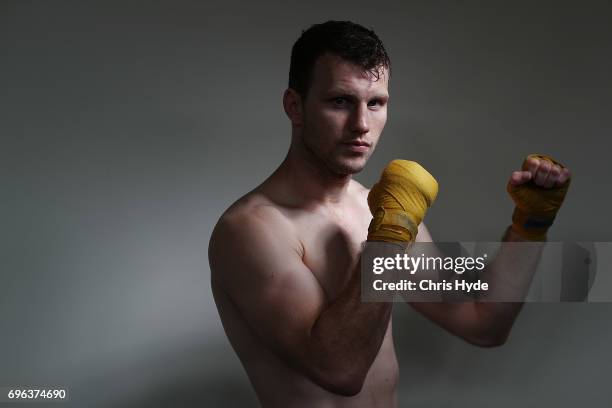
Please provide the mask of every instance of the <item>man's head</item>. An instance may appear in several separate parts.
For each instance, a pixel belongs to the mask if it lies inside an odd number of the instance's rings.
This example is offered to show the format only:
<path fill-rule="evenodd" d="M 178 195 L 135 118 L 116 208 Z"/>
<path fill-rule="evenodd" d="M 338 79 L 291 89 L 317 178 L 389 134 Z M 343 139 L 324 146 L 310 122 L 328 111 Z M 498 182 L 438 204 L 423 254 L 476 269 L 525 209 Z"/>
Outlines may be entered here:
<path fill-rule="evenodd" d="M 314 25 L 304 31 L 292 47 L 288 87 L 296 91 L 302 98 L 306 98 L 312 79 L 312 75 L 317 59 L 324 54 L 331 54 L 362 68 L 366 72 L 370 72 L 376 77 L 382 74 L 383 69 L 390 70 L 391 63 L 383 44 L 374 31 L 357 24 L 347 21 L 330 21 Z"/>
<path fill-rule="evenodd" d="M 289 86 L 284 96 L 284 106 L 293 126 L 293 143 L 298 145 L 308 157 L 325 166 L 332 172 L 341 175 L 355 174 L 364 167 L 376 144 L 386 122 L 390 61 L 382 43 L 374 32 L 354 23 L 330 21 L 312 27 L 302 33 L 292 48 Z"/>

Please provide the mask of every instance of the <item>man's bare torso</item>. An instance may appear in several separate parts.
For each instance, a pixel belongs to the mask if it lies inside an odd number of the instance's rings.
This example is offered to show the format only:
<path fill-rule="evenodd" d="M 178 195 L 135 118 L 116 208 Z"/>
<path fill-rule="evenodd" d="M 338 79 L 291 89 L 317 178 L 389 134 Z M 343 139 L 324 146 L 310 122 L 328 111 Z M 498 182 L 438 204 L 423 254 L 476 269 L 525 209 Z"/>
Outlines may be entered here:
<path fill-rule="evenodd" d="M 302 208 L 284 200 L 278 189 L 265 183 L 238 201 L 225 213 L 224 217 L 239 213 L 259 212 L 286 223 L 282 233 L 287 234 L 286 239 L 294 243 L 293 247 L 319 283 L 325 295 L 326 302 L 332 302 L 344 288 L 359 259 L 362 242 L 366 240 L 368 225 L 371 217 L 367 204 L 368 190 L 355 181 L 351 181 L 342 201 L 329 206 L 315 206 L 311 208 Z M 381 347 L 368 373 L 361 392 L 355 396 L 347 397 L 327 391 L 287 364 L 282 357 L 272 352 L 257 336 L 219 283 L 215 280 L 213 274 L 212 287 L 224 327 L 230 341 L 239 356 L 264 407 L 396 407 L 395 390 L 399 373 L 392 337 L 392 324 L 388 325 Z"/>

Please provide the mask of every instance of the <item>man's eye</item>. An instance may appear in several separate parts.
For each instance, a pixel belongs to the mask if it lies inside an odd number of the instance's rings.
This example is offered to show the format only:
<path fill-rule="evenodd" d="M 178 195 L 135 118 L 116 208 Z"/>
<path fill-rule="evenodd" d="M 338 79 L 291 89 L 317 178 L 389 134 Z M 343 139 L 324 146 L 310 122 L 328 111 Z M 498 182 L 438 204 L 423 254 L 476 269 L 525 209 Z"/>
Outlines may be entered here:
<path fill-rule="evenodd" d="M 373 107 L 380 106 L 382 104 L 380 100 L 371 100 L 373 101 L 369 101 L 368 104 L 369 107 Z"/>
<path fill-rule="evenodd" d="M 346 98 L 340 97 L 338 97 L 334 99 L 334 104 L 337 106 L 344 106 L 347 102 Z"/>

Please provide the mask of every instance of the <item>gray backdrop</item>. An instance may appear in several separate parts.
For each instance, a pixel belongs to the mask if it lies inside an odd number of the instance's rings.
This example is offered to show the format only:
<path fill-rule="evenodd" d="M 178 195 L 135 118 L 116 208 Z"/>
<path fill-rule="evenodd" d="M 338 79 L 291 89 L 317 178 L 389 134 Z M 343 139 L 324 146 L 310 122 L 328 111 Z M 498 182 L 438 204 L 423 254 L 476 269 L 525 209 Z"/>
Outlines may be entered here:
<path fill-rule="evenodd" d="M 254 393 L 223 333 L 210 291 L 207 246 L 214 223 L 227 206 L 266 177 L 284 159 L 291 130 L 280 103 L 287 78 L 290 48 L 304 27 L 330 19 L 350 19 L 376 29 L 393 59 L 389 121 L 376 154 L 358 180 L 371 186 L 388 160 L 398 157 L 420 161 L 440 181 L 440 194 L 426 221 L 436 240 L 496 240 L 509 222 L 513 205 L 505 193 L 506 178 L 528 152 L 546 152 L 568 165 L 575 175 L 567 201 L 550 236 L 553 240 L 610 241 L 610 193 L 608 156 L 612 106 L 611 7 L 610 2 L 359 2 L 354 1 L 242 3 L 229 0 L 129 2 L 4 1 L 0 3 L 0 151 L 1 176 L 0 385 L 59 385 L 70 389 L 72 407 L 257 406 Z M 396 343 L 401 365 L 400 405 L 432 407 L 609 406 L 612 396 L 609 387 L 612 333 L 610 304 L 533 304 L 525 307 L 506 346 L 480 350 L 452 337 L 401 304 L 395 310 Z"/>

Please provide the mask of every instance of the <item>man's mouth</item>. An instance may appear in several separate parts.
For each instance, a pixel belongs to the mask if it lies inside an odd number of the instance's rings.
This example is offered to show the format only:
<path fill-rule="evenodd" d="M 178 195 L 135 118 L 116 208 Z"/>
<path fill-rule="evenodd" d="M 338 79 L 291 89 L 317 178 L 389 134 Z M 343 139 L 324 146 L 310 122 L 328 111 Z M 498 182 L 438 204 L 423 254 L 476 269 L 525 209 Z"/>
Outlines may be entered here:
<path fill-rule="evenodd" d="M 361 140 L 351 140 L 353 141 L 349 141 L 342 143 L 350 150 L 353 152 L 361 153 L 366 152 L 370 149 L 371 144 L 365 141 Z"/>

